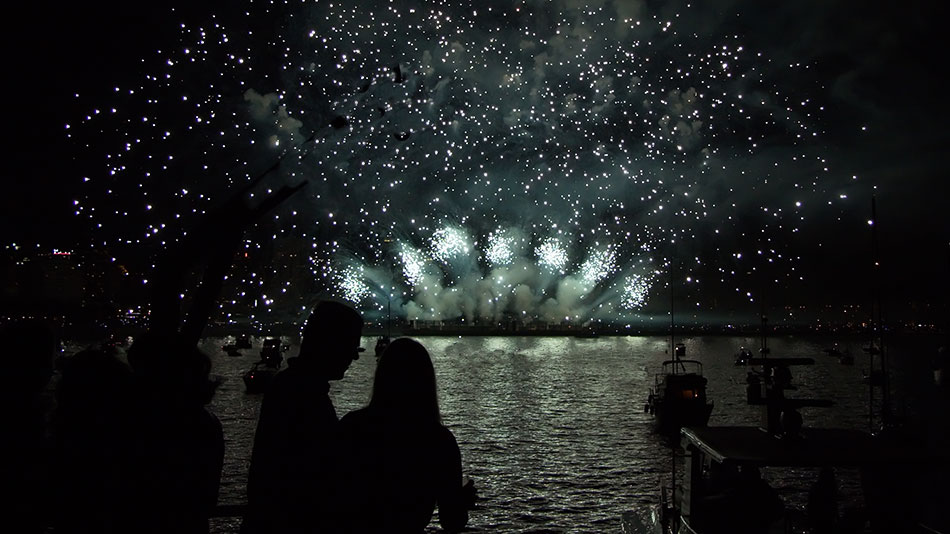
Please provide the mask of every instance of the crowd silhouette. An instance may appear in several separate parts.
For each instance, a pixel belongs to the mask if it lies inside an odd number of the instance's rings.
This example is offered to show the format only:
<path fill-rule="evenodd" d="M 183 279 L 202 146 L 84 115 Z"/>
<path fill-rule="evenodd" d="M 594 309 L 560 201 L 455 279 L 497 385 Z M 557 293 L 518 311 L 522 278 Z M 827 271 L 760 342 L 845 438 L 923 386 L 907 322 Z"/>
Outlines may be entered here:
<path fill-rule="evenodd" d="M 148 331 L 138 335 L 124 354 L 107 342 L 63 358 L 58 376 L 54 371 L 58 342 L 47 324 L 32 320 L 4 324 L 0 333 L 10 352 L 10 387 L 0 389 L 12 411 L 10 449 L 3 462 L 4 515 L 13 532 L 98 533 L 208 533 L 217 505 L 225 448 L 222 424 L 208 408 L 219 382 L 211 378 L 211 357 L 197 348 L 244 228 L 300 187 L 284 188 L 253 209 L 243 204 L 243 190 L 208 219 L 156 267 Z M 437 507 L 443 529 L 456 532 L 465 525 L 476 496 L 473 484 L 462 485 L 460 452 L 452 433 L 440 422 L 432 362 L 419 342 L 397 338 L 379 359 L 371 404 L 340 420 L 329 396 L 329 381 L 340 380 L 361 351 L 362 318 L 352 307 L 329 299 L 317 303 L 303 329 L 299 353 L 275 376 L 263 398 L 248 475 L 247 504 L 243 509 L 241 533 L 374 532 L 423 532 Z M 180 310 L 184 280 L 199 268 L 204 270 L 188 311 Z M 372 496 L 357 510 L 353 495 Z"/>
<path fill-rule="evenodd" d="M 14 421 L 14 454 L 5 461 L 4 482 L 14 499 L 7 503 L 21 520 L 16 532 L 115 533 L 207 533 L 217 503 L 225 446 L 221 423 L 207 408 L 218 383 L 210 378 L 211 358 L 180 338 L 144 334 L 129 349 L 125 360 L 112 348 L 91 347 L 65 358 L 55 384 L 53 405 L 40 400 L 53 373 L 53 348 L 22 356 L 33 368 L 22 370 L 19 411 Z M 339 419 L 328 393 L 329 381 L 342 379 L 349 365 L 359 357 L 362 321 L 356 310 L 332 300 L 318 303 L 305 326 L 299 354 L 275 378 L 263 398 L 250 466 L 241 533 L 423 532 L 438 508 L 438 520 L 445 532 L 459 532 L 466 524 L 477 495 L 472 481 L 463 484 L 461 454 L 452 432 L 441 423 L 433 364 L 426 349 L 415 339 L 396 338 L 378 359 L 370 404 Z M 35 326 L 7 325 L 3 337 L 37 333 Z"/>

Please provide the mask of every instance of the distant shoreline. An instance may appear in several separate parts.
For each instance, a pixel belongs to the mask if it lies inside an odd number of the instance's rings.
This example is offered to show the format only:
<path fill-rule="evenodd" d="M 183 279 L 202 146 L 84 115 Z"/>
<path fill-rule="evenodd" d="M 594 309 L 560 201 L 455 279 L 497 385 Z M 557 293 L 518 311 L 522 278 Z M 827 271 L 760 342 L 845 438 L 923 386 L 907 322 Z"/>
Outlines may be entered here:
<path fill-rule="evenodd" d="M 506 327 L 499 325 L 461 325 L 455 324 L 441 325 L 411 326 L 403 323 L 387 327 L 378 323 L 365 323 L 363 329 L 363 337 L 403 336 L 414 337 L 560 337 L 589 338 L 631 336 L 670 336 L 669 325 L 608 326 L 603 324 L 593 328 L 568 325 L 510 325 Z M 269 324 L 210 324 L 203 330 L 202 338 L 248 335 L 256 337 L 286 337 L 299 340 L 302 324 L 291 322 L 280 322 Z M 847 326 L 824 326 L 817 328 L 806 325 L 791 325 L 769 324 L 765 333 L 768 337 L 793 336 L 805 336 L 830 338 L 843 337 L 872 339 L 869 330 Z M 138 336 L 147 329 L 144 324 L 109 327 L 84 328 L 73 325 L 58 331 L 62 340 L 97 339 L 103 342 Z M 676 325 L 673 333 L 674 337 L 713 336 L 758 338 L 763 335 L 762 325 Z M 885 328 L 885 335 L 948 337 L 950 332 L 936 328 L 906 328 L 902 325 Z"/>
<path fill-rule="evenodd" d="M 573 337 L 580 339 L 606 337 L 635 336 L 670 336 L 670 329 L 606 327 L 594 330 L 558 327 L 530 329 L 506 329 L 494 327 L 468 326 L 464 327 L 450 326 L 441 327 L 393 328 L 391 330 L 373 325 L 365 325 L 363 332 L 363 337 L 380 337 L 388 335 L 392 337 L 435 337 L 439 336 L 462 337 Z M 715 336 L 758 337 L 762 335 L 761 326 L 750 326 L 736 327 L 712 326 L 677 326 L 674 331 L 674 336 Z M 205 330 L 205 337 L 250 334 L 256 336 L 299 336 L 300 327 L 296 325 L 274 325 L 265 328 L 217 327 L 210 327 Z M 851 329 L 827 330 L 818 330 L 802 327 L 770 326 L 767 333 L 769 337 L 784 336 L 855 337 L 871 335 L 868 331 Z M 906 331 L 894 329 L 886 332 L 892 335 L 927 335 L 940 336 L 941 332 L 927 330 L 915 331 Z"/>

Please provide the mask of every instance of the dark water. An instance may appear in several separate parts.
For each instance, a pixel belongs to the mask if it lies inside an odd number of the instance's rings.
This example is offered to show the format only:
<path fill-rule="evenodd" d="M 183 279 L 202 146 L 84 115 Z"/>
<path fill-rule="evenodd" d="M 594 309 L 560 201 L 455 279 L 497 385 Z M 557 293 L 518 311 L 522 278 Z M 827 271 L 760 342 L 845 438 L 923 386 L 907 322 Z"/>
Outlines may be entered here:
<path fill-rule="evenodd" d="M 464 473 L 475 480 L 481 500 L 469 523 L 475 532 L 619 532 L 620 517 L 623 512 L 645 508 L 658 500 L 660 477 L 669 477 L 671 453 L 651 430 L 652 418 L 642 407 L 659 363 L 667 357 L 668 337 L 606 337 L 590 339 L 552 337 L 421 337 L 434 359 L 444 421 L 456 436 L 462 450 Z M 835 407 L 803 409 L 806 425 L 868 429 L 868 394 L 861 370 L 869 366 L 859 338 L 770 338 L 772 356 L 814 357 L 816 365 L 793 368 L 794 383 L 798 388 L 789 397 L 834 399 Z M 240 357 L 229 356 L 219 349 L 228 340 L 206 339 L 203 346 L 214 359 L 214 372 L 226 378 L 211 407 L 225 426 L 226 454 L 221 493 L 221 503 L 243 503 L 247 469 L 261 397 L 244 393 L 241 375 L 258 357 L 260 339 Z M 704 361 L 709 398 L 716 402 L 709 425 L 757 424 L 760 412 L 745 403 L 745 367 L 734 367 L 733 358 L 740 345 L 757 349 L 758 339 L 733 337 L 696 337 L 679 339 L 687 345 L 687 357 Z M 926 403 L 933 387 L 927 364 L 938 344 L 935 338 L 920 337 L 891 341 L 889 354 L 898 368 L 893 376 L 895 412 L 913 413 Z M 352 366 L 344 380 L 334 383 L 330 392 L 340 416 L 367 403 L 376 361 L 371 352 L 375 339 L 365 338 L 362 343 L 369 351 Z M 844 366 L 821 350 L 836 342 L 857 356 L 854 366 Z M 238 521 L 225 519 L 215 521 L 215 532 L 235 532 Z"/>

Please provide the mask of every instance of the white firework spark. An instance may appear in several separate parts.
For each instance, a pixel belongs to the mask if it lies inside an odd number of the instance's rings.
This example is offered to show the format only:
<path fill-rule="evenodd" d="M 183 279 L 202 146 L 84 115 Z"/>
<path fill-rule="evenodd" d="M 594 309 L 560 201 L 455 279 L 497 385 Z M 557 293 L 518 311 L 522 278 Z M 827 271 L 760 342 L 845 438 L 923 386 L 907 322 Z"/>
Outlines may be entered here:
<path fill-rule="evenodd" d="M 554 272 L 563 273 L 568 263 L 568 255 L 566 250 L 559 239 L 555 238 L 546 238 L 535 250 L 535 255 L 540 266 Z"/>

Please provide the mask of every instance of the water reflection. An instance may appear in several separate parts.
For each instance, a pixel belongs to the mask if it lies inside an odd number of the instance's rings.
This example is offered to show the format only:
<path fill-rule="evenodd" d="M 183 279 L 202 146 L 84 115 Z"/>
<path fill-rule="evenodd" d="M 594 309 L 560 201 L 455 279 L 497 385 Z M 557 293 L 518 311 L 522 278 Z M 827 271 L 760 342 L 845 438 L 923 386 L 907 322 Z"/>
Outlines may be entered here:
<path fill-rule="evenodd" d="M 669 337 L 606 337 L 587 339 L 544 337 L 422 337 L 436 368 L 443 419 L 454 432 L 462 449 L 464 468 L 480 488 L 481 508 L 472 514 L 471 528 L 486 532 L 518 532 L 541 528 L 556 531 L 600 531 L 614 529 L 622 512 L 657 501 L 659 478 L 669 472 L 670 453 L 651 430 L 652 416 L 642 411 L 647 391 L 661 362 L 668 357 Z M 859 357 L 854 366 L 844 366 L 822 352 L 828 340 L 783 337 L 769 340 L 773 356 L 813 357 L 817 364 L 793 369 L 795 389 L 789 396 L 801 398 L 833 398 L 837 404 L 833 409 L 804 408 L 805 424 L 867 429 L 867 391 L 860 372 L 867 364 Z M 241 357 L 230 357 L 220 351 L 221 340 L 206 340 L 206 347 L 214 356 L 216 372 L 227 377 L 212 406 L 225 428 L 227 451 L 221 501 L 241 503 L 260 397 L 244 393 L 240 375 L 258 356 L 256 345 Z M 759 411 L 745 402 L 745 367 L 733 365 L 738 347 L 759 348 L 758 337 L 684 337 L 688 358 L 704 361 L 709 398 L 716 402 L 709 425 L 757 424 Z M 351 366 L 345 379 L 332 385 L 331 394 L 340 415 L 364 405 L 369 399 L 376 359 L 366 354 Z M 372 346 L 376 339 L 365 338 L 362 345 Z M 295 356 L 296 345 L 286 355 Z"/>

